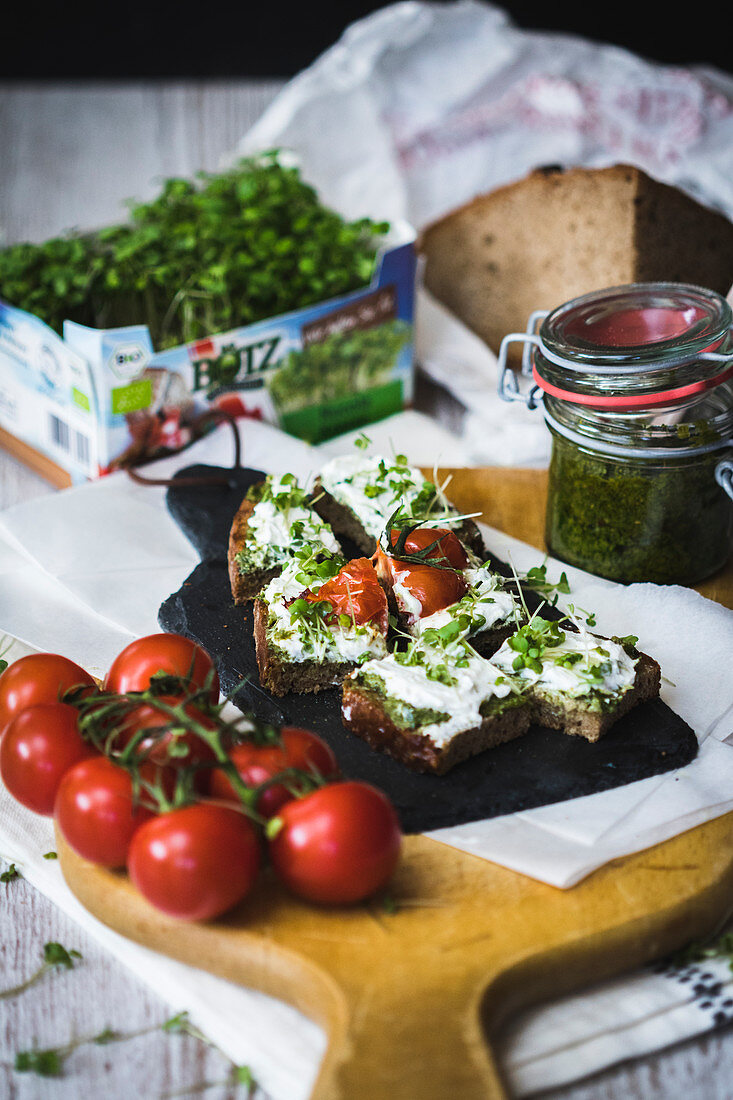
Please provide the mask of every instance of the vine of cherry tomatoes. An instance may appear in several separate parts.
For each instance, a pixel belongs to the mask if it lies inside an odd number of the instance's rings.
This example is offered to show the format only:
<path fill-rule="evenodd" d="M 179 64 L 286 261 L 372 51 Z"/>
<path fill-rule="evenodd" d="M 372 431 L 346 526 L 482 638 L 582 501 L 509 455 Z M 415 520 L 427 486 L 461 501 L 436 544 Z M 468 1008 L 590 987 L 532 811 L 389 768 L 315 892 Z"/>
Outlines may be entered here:
<path fill-rule="evenodd" d="M 341 779 L 333 750 L 313 732 L 295 727 L 274 728 L 246 715 L 227 716 L 219 698 L 219 681 L 213 661 L 202 647 L 180 635 L 158 634 L 134 641 L 115 658 L 101 686 L 77 664 L 58 654 L 34 654 L 15 661 L 0 676 L 0 777 L 12 797 L 35 812 L 53 817 L 67 844 L 83 858 L 110 868 L 126 868 L 139 893 L 162 912 L 182 920 L 210 920 L 239 904 L 252 891 L 265 862 L 292 893 L 313 903 L 339 905 L 361 902 L 386 886 L 398 864 L 402 837 L 396 812 L 385 794 L 366 783 Z"/>

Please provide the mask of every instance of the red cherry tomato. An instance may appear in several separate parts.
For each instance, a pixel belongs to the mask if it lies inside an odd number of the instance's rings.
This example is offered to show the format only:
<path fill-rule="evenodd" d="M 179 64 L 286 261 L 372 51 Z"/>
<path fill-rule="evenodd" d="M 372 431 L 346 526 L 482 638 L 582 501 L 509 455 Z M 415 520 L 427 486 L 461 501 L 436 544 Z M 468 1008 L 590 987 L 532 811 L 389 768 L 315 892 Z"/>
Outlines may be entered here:
<path fill-rule="evenodd" d="M 56 822 L 67 843 L 83 858 L 108 867 L 117 868 L 125 865 L 130 842 L 137 829 L 152 816 L 152 812 L 143 806 L 134 803 L 132 783 L 128 772 L 103 756 L 99 756 L 78 763 L 65 773 L 58 788 L 54 810 Z"/>
<path fill-rule="evenodd" d="M 149 734 L 138 741 L 136 753 L 158 766 L 190 767 L 214 760 L 214 752 L 207 742 L 168 713 L 152 703 L 142 703 L 127 714 L 115 740 L 115 750 L 123 749 L 138 732 L 150 730 Z M 212 730 L 217 727 L 211 718 L 191 704 L 185 704 L 184 713 L 206 729 Z M 176 697 L 160 696 L 159 701 L 162 705 L 175 706 L 180 702 Z M 157 730 L 164 730 L 160 735 Z"/>
<path fill-rule="evenodd" d="M 351 904 L 367 898 L 386 885 L 396 868 L 401 848 L 401 833 L 396 812 L 387 797 L 371 785 L 357 781 L 333 782 L 300 799 L 293 799 L 284 804 L 278 814 L 282 826 L 270 842 L 270 856 L 277 874 L 291 891 L 306 900 L 327 904 Z"/>
<path fill-rule="evenodd" d="M 455 603 L 468 591 L 468 585 L 461 575 L 449 569 L 438 568 L 429 565 L 415 564 L 392 560 L 391 564 L 393 584 L 397 583 L 411 594 L 420 605 L 419 618 L 424 618 Z"/>
<path fill-rule="evenodd" d="M 309 591 L 304 597 L 311 602 L 328 601 L 333 607 L 333 613 L 327 617 L 327 622 L 336 622 L 340 614 L 346 614 L 357 626 L 372 622 L 385 634 L 387 630 L 389 613 L 386 596 L 380 584 L 371 560 L 366 558 L 358 558 L 347 563 L 334 578 L 328 581 L 315 593 Z"/>
<path fill-rule="evenodd" d="M 36 813 L 49 815 L 53 813 L 56 794 L 64 774 L 75 764 L 96 755 L 95 750 L 84 741 L 78 731 L 77 712 L 74 707 L 60 703 L 29 707 L 19 712 L 8 725 L 0 745 L 0 774 L 9 793 L 19 802 Z"/>
<path fill-rule="evenodd" d="M 0 733 L 16 715 L 27 707 L 58 703 L 65 692 L 76 686 L 94 687 L 95 683 L 91 675 L 74 662 L 58 654 L 40 653 L 25 656 L 11 663 L 0 677 Z"/>
<path fill-rule="evenodd" d="M 326 778 L 331 778 L 338 774 L 338 765 L 333 751 L 321 738 L 307 730 L 294 727 L 284 727 L 281 732 L 281 744 L 260 746 L 245 742 L 232 748 L 229 754 L 231 760 L 244 782 L 251 787 L 257 786 L 271 779 L 288 768 L 294 768 L 310 774 L 314 772 Z M 258 798 L 257 811 L 265 817 L 270 817 L 287 801 L 294 797 L 285 783 L 278 783 L 266 788 Z M 210 794 L 218 799 L 237 798 L 227 774 L 219 768 L 211 773 Z"/>
<path fill-rule="evenodd" d="M 129 849 L 128 868 L 131 879 L 142 895 L 157 908 L 171 916 L 186 920 L 207 920 L 226 912 L 244 898 L 255 883 L 260 863 L 260 847 L 257 835 L 249 820 L 235 809 L 202 802 L 166 813 L 147 822 L 135 834 Z"/>
<path fill-rule="evenodd" d="M 446 563 L 459 570 L 465 569 L 469 563 L 468 555 L 454 532 L 448 529 L 440 528 L 430 528 L 422 526 L 417 528 L 405 539 L 405 553 L 412 554 L 423 552 L 430 548 L 425 556 L 430 560 L 438 560 Z M 391 530 L 390 535 L 392 547 L 396 546 L 399 536 L 399 530 Z"/>
<path fill-rule="evenodd" d="M 203 648 L 189 639 L 179 635 L 162 633 L 145 637 L 132 642 L 116 657 L 105 678 L 105 690 L 111 692 L 126 693 L 146 690 L 156 673 L 179 678 L 185 681 L 189 689 L 202 688 L 210 683 L 210 696 L 213 703 L 219 700 L 219 680 L 212 659 Z"/>

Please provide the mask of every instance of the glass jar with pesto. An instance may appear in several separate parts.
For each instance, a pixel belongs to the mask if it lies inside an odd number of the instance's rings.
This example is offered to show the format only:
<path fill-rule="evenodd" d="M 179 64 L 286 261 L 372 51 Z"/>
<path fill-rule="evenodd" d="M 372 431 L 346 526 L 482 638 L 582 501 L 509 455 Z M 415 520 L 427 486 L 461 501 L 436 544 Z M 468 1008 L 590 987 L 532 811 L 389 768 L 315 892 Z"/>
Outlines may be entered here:
<path fill-rule="evenodd" d="M 605 289 L 577 298 L 549 312 L 533 313 L 526 333 L 510 334 L 502 341 L 500 395 L 507 400 L 523 400 L 532 408 L 541 405 L 552 436 L 545 537 L 550 554 L 568 563 L 615 581 L 695 584 L 720 569 L 730 557 L 733 533 L 733 316 L 728 302 L 714 291 L 678 283 L 641 283 Z M 519 341 L 525 344 L 521 373 L 511 370 L 506 360 L 509 344 Z M 521 383 L 521 375 L 533 378 L 529 389 Z"/>

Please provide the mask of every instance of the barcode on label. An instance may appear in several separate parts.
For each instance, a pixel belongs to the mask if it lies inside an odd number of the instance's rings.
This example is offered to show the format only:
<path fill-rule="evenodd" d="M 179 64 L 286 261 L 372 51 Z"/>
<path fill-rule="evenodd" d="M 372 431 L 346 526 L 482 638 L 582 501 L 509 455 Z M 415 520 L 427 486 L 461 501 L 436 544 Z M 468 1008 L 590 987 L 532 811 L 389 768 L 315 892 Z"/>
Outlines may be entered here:
<path fill-rule="evenodd" d="M 90 448 L 88 436 L 73 428 L 65 421 L 51 413 L 49 417 L 49 429 L 50 439 L 54 446 L 62 450 L 82 466 L 88 467 L 90 460 Z"/>

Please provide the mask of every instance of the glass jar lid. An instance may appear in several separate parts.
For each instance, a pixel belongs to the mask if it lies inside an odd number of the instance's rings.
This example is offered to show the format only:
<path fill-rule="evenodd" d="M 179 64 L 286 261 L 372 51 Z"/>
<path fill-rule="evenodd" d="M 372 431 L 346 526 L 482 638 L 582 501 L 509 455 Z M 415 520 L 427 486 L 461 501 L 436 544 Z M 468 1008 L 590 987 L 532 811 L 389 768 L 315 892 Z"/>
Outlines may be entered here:
<path fill-rule="evenodd" d="M 733 353 L 730 340 L 733 315 L 730 305 L 721 295 L 704 288 L 679 283 L 638 283 L 598 290 L 567 302 L 546 315 L 535 338 L 532 372 L 536 384 L 546 393 L 558 399 L 597 408 L 620 409 L 647 408 L 691 399 L 733 377 Z"/>

